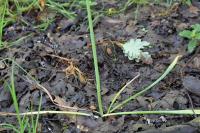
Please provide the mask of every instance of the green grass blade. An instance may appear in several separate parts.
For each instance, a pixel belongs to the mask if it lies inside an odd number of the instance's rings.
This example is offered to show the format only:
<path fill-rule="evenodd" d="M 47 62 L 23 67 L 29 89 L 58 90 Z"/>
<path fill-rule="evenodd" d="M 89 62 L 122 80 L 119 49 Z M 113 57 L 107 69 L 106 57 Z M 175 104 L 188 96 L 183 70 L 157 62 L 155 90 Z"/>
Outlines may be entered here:
<path fill-rule="evenodd" d="M 110 110 L 117 99 L 127 86 L 130 84 L 140 76 L 140 74 L 137 75 L 125 85 L 119 90 L 121 91 L 118 91 L 118 92 L 115 96 L 111 102 L 111 103 L 107 111 L 107 114 L 110 113 Z"/>
<path fill-rule="evenodd" d="M 21 132 L 24 133 L 26 128 L 28 128 L 29 122 L 29 121 L 28 117 L 25 116 L 27 115 L 23 116 L 22 123 L 23 126 L 20 126 L 20 132 L 21 133 Z"/>
<path fill-rule="evenodd" d="M 33 129 L 33 133 L 37 133 L 37 129 L 39 118 L 39 114 L 41 110 L 42 100 L 42 93 L 41 95 L 39 104 L 38 113 L 36 117 L 36 119 Z"/>
<path fill-rule="evenodd" d="M 6 129 L 10 129 L 16 132 L 17 133 L 21 132 L 16 128 L 16 127 L 11 124 L 2 123 L 1 125 L 0 123 L 0 127 L 2 127 Z"/>
<path fill-rule="evenodd" d="M 34 115 L 31 115 L 31 125 L 27 125 L 29 126 L 28 130 L 29 128 L 29 132 L 31 132 L 33 129 L 33 133 L 34 133 L 35 127 L 34 129 L 35 125 L 34 120 Z M 32 100 L 31 103 L 31 108 L 30 106 L 31 110 L 30 110 L 32 113 L 33 109 Z M 32 130 L 31 129 L 32 127 Z"/>
<path fill-rule="evenodd" d="M 28 38 L 33 36 L 34 34 L 33 33 L 29 33 L 29 34 L 17 39 L 17 40 L 10 42 L 3 42 L 4 47 L 0 47 L 0 50 L 7 48 L 9 48 L 15 45 L 20 45 L 22 42 L 23 41 Z"/>
<path fill-rule="evenodd" d="M 94 62 L 95 71 L 96 83 L 97 95 L 98 103 L 99 111 L 102 117 L 103 113 L 103 108 L 101 94 L 100 79 L 98 64 L 97 57 L 96 48 L 95 37 L 93 29 L 93 24 L 91 12 L 90 5 L 91 1 L 90 0 L 86 0 L 87 12 L 88 21 L 89 25 L 90 33 L 90 37 L 92 45 L 93 58 Z"/>
<path fill-rule="evenodd" d="M 68 11 L 64 8 L 64 5 L 58 3 L 53 1 L 54 0 L 47 0 L 46 6 L 53 10 L 54 10 L 60 13 L 64 16 L 71 19 L 75 19 L 73 18 L 77 15 L 75 13 Z"/>
<path fill-rule="evenodd" d="M 12 61 L 12 66 L 10 79 L 11 81 L 10 80 L 11 83 L 12 84 L 7 86 L 10 88 L 10 92 L 13 100 L 13 102 L 15 109 L 16 113 L 19 114 L 20 113 L 19 108 L 19 107 L 18 103 L 15 89 L 15 85 L 14 80 L 15 82 L 14 75 L 14 71 L 15 65 Z M 17 115 L 18 123 L 19 121 L 20 128 L 24 126 L 23 125 L 20 115 Z"/>
<path fill-rule="evenodd" d="M 174 67 L 176 64 L 178 60 L 181 56 L 182 55 L 178 55 L 174 60 L 169 66 L 163 74 L 155 81 L 151 84 L 141 91 L 135 94 L 123 101 L 113 108 L 110 112 L 112 112 L 126 104 L 130 101 L 143 94 L 147 91 L 153 87 L 167 76 Z"/>
<path fill-rule="evenodd" d="M 5 16 L 7 8 L 7 0 L 3 1 L 1 1 L 0 4 L 2 4 L 0 7 L 1 8 L 0 11 L 0 47 L 2 47 L 2 43 L 3 31 L 4 26 Z"/>
<path fill-rule="evenodd" d="M 17 13 L 18 15 L 22 15 L 20 14 L 22 13 L 20 9 L 21 9 L 21 7 L 18 1 L 19 0 L 14 0 L 14 3 L 16 7 Z"/>

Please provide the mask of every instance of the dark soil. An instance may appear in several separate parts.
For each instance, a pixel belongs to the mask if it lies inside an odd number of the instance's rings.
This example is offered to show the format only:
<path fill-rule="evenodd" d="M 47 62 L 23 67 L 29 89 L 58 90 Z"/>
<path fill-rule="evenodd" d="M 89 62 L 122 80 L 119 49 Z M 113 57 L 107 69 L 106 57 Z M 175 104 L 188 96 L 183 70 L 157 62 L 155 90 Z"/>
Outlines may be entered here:
<path fill-rule="evenodd" d="M 124 13 L 111 16 L 104 16 L 99 18 L 95 23 L 95 30 L 97 46 L 98 61 L 101 77 L 101 86 L 104 109 L 108 109 L 111 99 L 127 81 L 129 81 L 139 73 L 141 76 L 129 86 L 122 94 L 119 101 L 124 100 L 135 92 L 155 81 L 164 71 L 178 53 L 184 55 L 176 67 L 168 76 L 145 95 L 139 97 L 135 100 L 130 102 L 119 111 L 150 110 L 173 110 L 197 108 L 200 106 L 200 56 L 199 47 L 193 54 L 188 54 L 186 50 L 188 41 L 178 36 L 179 31 L 189 27 L 193 24 L 200 23 L 200 2 L 194 1 L 193 5 L 199 9 L 197 12 L 193 12 L 185 5 L 177 4 L 171 9 L 158 5 L 150 5 L 141 7 L 137 22 L 134 21 L 134 13 L 135 7 L 129 7 Z M 86 12 L 84 11 L 79 14 L 76 20 L 70 20 L 59 16 L 55 22 L 50 26 L 46 32 L 42 32 L 35 30 L 29 26 L 24 26 L 20 23 L 13 24 L 5 29 L 4 40 L 13 40 L 33 32 L 32 36 L 24 40 L 19 44 L 0 50 L 0 58 L 14 58 L 27 72 L 38 80 L 50 93 L 55 101 L 56 97 L 61 104 L 86 110 L 88 112 L 94 113 L 98 111 L 97 102 L 93 61 L 92 52 L 87 25 Z M 200 125 L 194 122 L 196 115 L 192 116 L 171 115 L 134 115 L 110 117 L 104 119 L 98 118 L 82 117 L 78 116 L 74 117 L 63 115 L 42 115 L 40 119 L 39 125 L 41 132 L 63 133 L 86 132 L 111 132 L 115 133 L 126 132 L 158 133 L 159 132 L 170 133 L 174 132 L 183 133 L 195 133 L 200 132 Z M 15 75 L 15 85 L 21 113 L 30 111 L 32 106 L 33 110 L 38 110 L 40 95 L 43 95 L 42 104 L 42 110 L 67 110 L 54 105 L 48 95 L 40 88 L 31 81 L 24 72 L 16 68 Z M 137 62 L 128 60 L 124 55 L 122 49 L 115 45 L 118 42 L 125 42 L 132 38 L 140 38 L 151 43 L 152 47 L 148 50 L 152 56 L 153 62 Z M 3 81 L 9 80 L 9 76 L 11 72 L 10 61 L 0 62 L 0 75 L 1 79 L 0 90 L 0 112 L 15 112 L 11 96 L 8 90 L 3 86 Z M 16 118 L 14 117 L 0 117 L 0 122 L 14 123 Z M 74 74 L 70 68 L 71 65 L 81 71 Z M 115 6 L 115 3 L 105 3 L 105 7 L 110 7 Z M 34 21 L 27 15 L 23 15 L 28 21 Z M 67 61 L 60 58 L 70 59 Z M 146 29 L 146 33 L 143 29 Z M 70 64 L 71 60 L 73 64 Z"/>

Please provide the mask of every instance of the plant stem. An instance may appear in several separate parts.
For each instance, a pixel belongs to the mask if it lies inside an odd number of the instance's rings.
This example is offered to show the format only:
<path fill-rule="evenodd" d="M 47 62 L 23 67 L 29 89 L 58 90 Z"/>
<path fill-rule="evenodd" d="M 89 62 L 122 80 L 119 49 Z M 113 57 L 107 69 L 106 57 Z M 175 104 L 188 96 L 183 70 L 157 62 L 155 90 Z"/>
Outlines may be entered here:
<path fill-rule="evenodd" d="M 93 24 L 91 12 L 90 5 L 91 1 L 90 0 L 86 0 L 87 9 L 87 13 L 89 26 L 90 33 L 90 37 L 92 45 L 92 49 L 94 64 L 95 70 L 96 86 L 97 94 L 98 104 L 99 110 L 101 117 L 103 114 L 103 108 L 101 94 L 100 79 L 99 71 L 98 66 L 97 56 L 96 49 L 95 37 L 93 29 Z"/>
<path fill-rule="evenodd" d="M 15 87 L 15 83 L 13 82 L 15 82 L 14 73 L 15 65 L 13 61 L 12 62 L 12 66 L 10 80 L 10 85 L 7 84 L 8 88 L 9 87 L 13 102 L 15 110 L 17 115 L 17 119 L 20 126 L 20 132 L 22 132 L 24 128 L 24 125 L 22 120 L 19 114 L 20 112 L 18 103 L 17 98 Z"/>
<path fill-rule="evenodd" d="M 37 114 L 41 115 L 44 114 L 42 115 L 47 114 L 64 114 L 73 115 L 88 116 L 94 116 L 92 114 L 80 112 L 65 111 L 35 111 L 33 112 L 18 113 L 20 114 L 13 113 L 1 112 L 0 111 L 0 116 L 16 116 L 17 115 L 24 116 L 39 115 Z"/>
<path fill-rule="evenodd" d="M 141 91 L 135 94 L 123 101 L 113 108 L 110 112 L 116 111 L 115 110 L 120 108 L 121 107 L 125 104 L 129 102 L 129 101 L 134 99 L 139 96 L 143 94 L 147 91 L 153 87 L 168 75 L 171 70 L 173 69 L 176 64 L 178 60 L 181 56 L 182 55 L 178 55 L 166 70 L 158 79 L 151 84 Z"/>
<path fill-rule="evenodd" d="M 171 115 L 187 115 L 200 114 L 200 110 L 196 109 L 198 110 L 193 109 L 195 110 L 189 109 L 185 109 L 187 110 L 167 110 L 151 111 L 136 111 L 124 112 L 120 112 L 114 113 L 104 114 L 103 117 L 113 116 L 122 115 L 134 115 L 132 114 L 137 115 L 141 115 L 154 114 L 158 114 L 162 115 L 160 114 L 164 115 L 162 114 Z"/>
<path fill-rule="evenodd" d="M 0 2 L 0 4 L 2 4 L 4 5 L 0 7 L 2 7 L 1 11 L 2 11 L 0 14 L 0 20 L 1 18 L 0 23 L 0 47 L 2 47 L 2 43 L 3 39 L 2 41 L 3 36 L 3 32 L 4 24 L 5 16 L 7 8 L 7 0 L 6 0 L 3 2 L 4 1 Z"/>
<path fill-rule="evenodd" d="M 135 16 L 135 22 L 138 18 L 139 8 L 140 6 L 141 5 L 137 4 L 135 14 L 134 18 Z"/>

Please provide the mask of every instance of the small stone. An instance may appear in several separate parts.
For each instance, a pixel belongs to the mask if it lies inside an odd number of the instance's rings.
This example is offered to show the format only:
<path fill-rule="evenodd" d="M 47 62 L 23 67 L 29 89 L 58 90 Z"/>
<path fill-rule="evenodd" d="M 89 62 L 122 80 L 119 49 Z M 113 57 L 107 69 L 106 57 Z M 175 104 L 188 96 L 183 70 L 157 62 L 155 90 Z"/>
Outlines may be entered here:
<path fill-rule="evenodd" d="M 53 49 L 49 47 L 47 47 L 46 46 L 45 51 L 49 54 L 53 53 Z"/>
<path fill-rule="evenodd" d="M 0 61 L 0 70 L 2 70 L 6 68 L 6 66 L 4 62 L 2 61 Z"/>
<path fill-rule="evenodd" d="M 194 64 L 195 69 L 196 68 L 200 68 L 200 61 L 199 57 L 195 57 L 193 60 Z"/>
<path fill-rule="evenodd" d="M 112 52 L 111 48 L 107 48 L 106 50 L 108 55 L 111 55 L 112 53 Z"/>

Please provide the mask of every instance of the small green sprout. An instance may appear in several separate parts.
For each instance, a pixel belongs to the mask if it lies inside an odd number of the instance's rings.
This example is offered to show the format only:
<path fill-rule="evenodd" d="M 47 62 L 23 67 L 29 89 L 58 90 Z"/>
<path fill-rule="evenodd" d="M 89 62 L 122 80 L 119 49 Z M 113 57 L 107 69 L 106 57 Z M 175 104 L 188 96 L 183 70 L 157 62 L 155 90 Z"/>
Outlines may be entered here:
<path fill-rule="evenodd" d="M 185 4 L 189 6 L 192 5 L 192 0 L 183 0 L 181 1 L 184 5 Z"/>
<path fill-rule="evenodd" d="M 186 38 L 190 40 L 188 44 L 188 47 L 187 48 L 189 53 L 193 52 L 198 45 L 199 45 L 200 39 L 200 24 L 196 24 L 191 26 L 192 28 L 192 30 L 183 30 L 183 31 L 179 33 L 179 36 Z"/>

